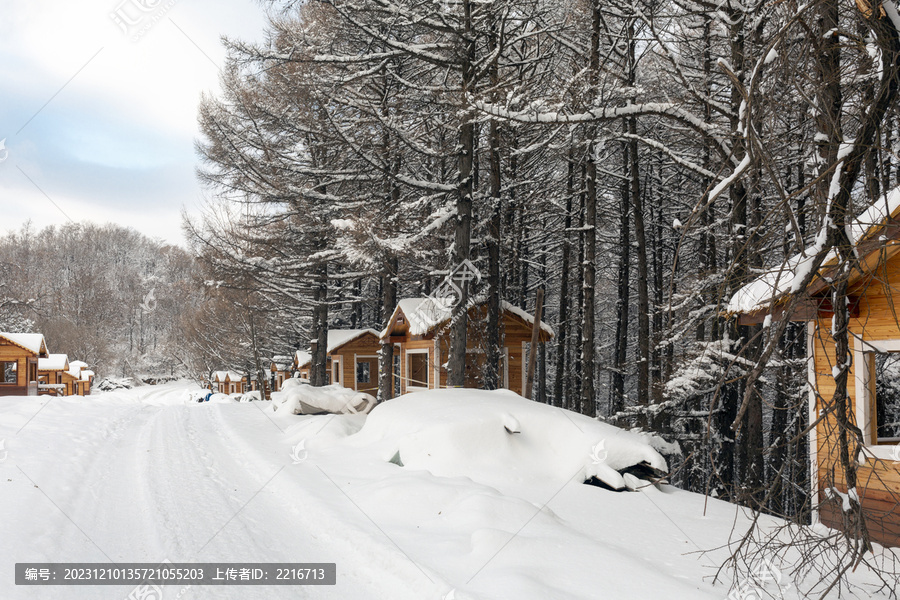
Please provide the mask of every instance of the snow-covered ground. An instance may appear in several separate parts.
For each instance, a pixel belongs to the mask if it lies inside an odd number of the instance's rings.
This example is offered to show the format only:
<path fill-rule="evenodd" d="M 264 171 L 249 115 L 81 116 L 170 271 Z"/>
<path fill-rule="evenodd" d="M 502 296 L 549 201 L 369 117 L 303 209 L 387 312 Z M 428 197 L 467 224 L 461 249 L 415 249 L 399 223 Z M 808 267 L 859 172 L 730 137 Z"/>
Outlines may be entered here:
<path fill-rule="evenodd" d="M 725 544 L 733 527 L 746 521 L 734 506 L 664 486 L 619 493 L 581 484 L 587 476 L 614 481 L 619 469 L 640 459 L 659 467 L 661 458 L 642 438 L 565 411 L 525 401 L 509 392 L 445 391 L 411 395 L 381 405 L 368 414 L 308 416 L 273 410 L 269 402 L 188 402 L 191 385 L 182 383 L 110 392 L 85 398 L 0 398 L 0 598 L 126 599 L 134 587 L 15 587 L 12 566 L 18 562 L 330 562 L 337 564 L 336 587 L 166 587 L 162 598 L 306 598 L 419 600 L 635 598 L 698 599 L 752 598 L 710 581 L 722 553 L 699 553 Z M 796 598 L 796 588 L 785 573 L 772 592 Z M 854 574 L 856 583 L 865 585 L 865 574 Z"/>

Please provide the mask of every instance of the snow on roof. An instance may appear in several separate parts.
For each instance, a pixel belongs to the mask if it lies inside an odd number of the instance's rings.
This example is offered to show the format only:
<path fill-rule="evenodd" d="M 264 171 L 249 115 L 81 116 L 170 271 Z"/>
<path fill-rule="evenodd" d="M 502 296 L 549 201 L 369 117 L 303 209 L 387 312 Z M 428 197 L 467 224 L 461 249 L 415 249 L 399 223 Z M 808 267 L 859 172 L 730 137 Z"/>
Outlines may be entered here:
<path fill-rule="evenodd" d="M 534 316 L 531 314 L 503 300 L 501 306 L 503 311 L 509 312 L 517 316 L 533 327 L 534 321 Z M 551 336 L 555 335 L 554 331 L 550 325 L 541 319 L 541 325 L 540 323 L 541 330 L 545 332 Z"/>
<path fill-rule="evenodd" d="M 37 355 L 47 354 L 44 337 L 42 334 L 26 333 L 16 333 L 0 332 L 0 337 L 7 339 L 8 341 Z"/>
<path fill-rule="evenodd" d="M 272 362 L 278 370 L 288 370 L 292 363 L 292 357 L 287 355 L 277 355 L 272 357 Z"/>
<path fill-rule="evenodd" d="M 80 377 L 82 381 L 89 381 L 93 378 L 95 374 L 93 371 L 85 369 L 81 371 L 80 376 L 82 377 Z"/>
<path fill-rule="evenodd" d="M 436 326 L 448 321 L 452 315 L 452 299 L 437 299 L 430 297 L 400 299 L 397 308 L 403 312 L 409 323 L 409 335 L 424 335 Z M 505 301 L 501 301 L 501 310 L 513 314 L 533 326 L 534 316 Z M 541 329 L 550 336 L 554 336 L 554 331 L 551 326 L 542 320 Z M 388 328 L 379 334 L 382 338 L 387 334 Z"/>
<path fill-rule="evenodd" d="M 38 363 L 38 369 L 41 371 L 65 371 L 69 369 L 67 354 L 49 354 L 47 358 L 39 358 Z"/>
<path fill-rule="evenodd" d="M 244 376 L 234 371 L 228 370 L 221 370 L 213 372 L 213 381 L 218 383 L 225 382 L 226 378 L 230 381 L 240 381 Z"/>
<path fill-rule="evenodd" d="M 295 352 L 295 360 L 296 358 L 298 368 L 308 365 L 311 361 L 311 353 L 304 351 L 299 350 Z"/>
<path fill-rule="evenodd" d="M 327 340 L 327 353 L 331 353 L 347 343 L 359 338 L 368 333 L 370 333 L 378 339 L 380 333 L 372 329 L 329 329 Z"/>
<path fill-rule="evenodd" d="M 726 308 L 728 313 L 747 313 L 766 308 L 769 303 L 786 295 L 798 292 L 798 288 L 812 266 L 813 260 L 818 251 L 824 244 L 824 230 L 818 236 L 815 244 L 796 255 L 786 259 L 753 281 L 745 285 L 732 296 Z M 888 217 L 895 216 L 900 206 L 900 188 L 895 188 L 860 214 L 846 229 L 851 242 L 855 245 L 873 235 Z M 826 265 L 837 258 L 837 253 L 833 250 L 828 253 L 822 265 Z"/>
<path fill-rule="evenodd" d="M 71 370 L 77 372 L 88 367 L 88 364 L 82 361 L 75 360 L 69 363 Z"/>

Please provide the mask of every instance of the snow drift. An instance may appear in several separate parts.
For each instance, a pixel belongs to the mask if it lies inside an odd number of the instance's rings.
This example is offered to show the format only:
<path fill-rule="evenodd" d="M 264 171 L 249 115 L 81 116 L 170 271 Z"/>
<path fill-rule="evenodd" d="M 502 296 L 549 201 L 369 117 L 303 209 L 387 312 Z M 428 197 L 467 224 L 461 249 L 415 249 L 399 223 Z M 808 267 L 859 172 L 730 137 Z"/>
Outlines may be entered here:
<path fill-rule="evenodd" d="M 341 414 L 368 413 L 376 403 L 376 399 L 371 395 L 346 388 L 336 384 L 319 387 L 314 387 L 302 380 L 294 378 L 285 381 L 281 391 L 271 393 L 273 409 L 279 413 L 292 414 L 323 414 L 328 413 Z"/>
<path fill-rule="evenodd" d="M 667 471 L 665 459 L 650 445 L 650 436 L 626 431 L 573 412 L 527 400 L 509 390 L 438 390 L 408 394 L 381 404 L 372 411 L 361 431 L 347 439 L 349 445 L 366 446 L 384 460 L 394 462 L 408 469 L 423 470 L 440 477 L 467 477 L 477 482 L 494 487 L 557 480 L 562 482 L 579 476 L 583 482 L 594 478 L 615 489 L 630 487 L 619 471 L 642 464 L 660 471 Z"/>

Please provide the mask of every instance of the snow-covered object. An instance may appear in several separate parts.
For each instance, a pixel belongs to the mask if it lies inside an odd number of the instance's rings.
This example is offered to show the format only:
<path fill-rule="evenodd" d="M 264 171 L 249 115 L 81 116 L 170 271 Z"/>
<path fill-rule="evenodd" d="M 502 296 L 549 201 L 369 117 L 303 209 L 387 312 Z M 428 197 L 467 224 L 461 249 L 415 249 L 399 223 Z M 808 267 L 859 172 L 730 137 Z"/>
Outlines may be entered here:
<path fill-rule="evenodd" d="M 319 387 L 312 386 L 300 379 L 292 378 L 284 382 L 281 391 L 272 393 L 273 410 L 281 414 L 323 414 L 327 413 L 338 414 L 368 413 L 376 404 L 376 399 L 369 394 L 345 388 L 337 384 Z"/>
<path fill-rule="evenodd" d="M 124 390 L 133 388 L 135 384 L 133 379 L 129 377 L 123 378 L 104 378 L 95 386 L 101 391 L 105 391 Z"/>
<path fill-rule="evenodd" d="M 381 404 L 372 411 L 361 431 L 347 440 L 347 444 L 368 446 L 384 460 L 398 462 L 408 469 L 425 470 L 438 477 L 466 477 L 488 486 L 520 485 L 543 481 L 589 480 L 593 476 L 617 490 L 627 486 L 619 470 L 644 462 L 661 471 L 667 471 L 666 461 L 651 445 L 645 435 L 623 430 L 579 414 L 528 400 L 509 390 L 492 391 L 457 389 L 453 390 L 433 390 L 405 395 Z"/>
<path fill-rule="evenodd" d="M 736 292 L 727 305 L 727 311 L 731 313 L 746 313 L 766 308 L 770 302 L 778 300 L 790 293 L 799 292 L 797 288 L 809 271 L 814 257 L 824 242 L 824 237 L 820 231 L 816 244 L 799 254 L 785 260 Z M 895 188 L 870 206 L 847 227 L 848 236 L 852 243 L 856 244 L 870 236 L 886 219 L 900 208 L 900 188 Z M 837 258 L 837 254 L 832 250 L 826 257 L 823 266 Z"/>
<path fill-rule="evenodd" d="M 26 349 L 35 354 L 47 353 L 44 337 L 42 334 L 24 333 L 18 333 L 0 332 L 0 336 L 6 339 L 14 344 Z"/>
<path fill-rule="evenodd" d="M 259 391 L 251 391 L 241 395 L 239 401 L 242 402 L 247 402 L 260 401 L 260 396 Z"/>

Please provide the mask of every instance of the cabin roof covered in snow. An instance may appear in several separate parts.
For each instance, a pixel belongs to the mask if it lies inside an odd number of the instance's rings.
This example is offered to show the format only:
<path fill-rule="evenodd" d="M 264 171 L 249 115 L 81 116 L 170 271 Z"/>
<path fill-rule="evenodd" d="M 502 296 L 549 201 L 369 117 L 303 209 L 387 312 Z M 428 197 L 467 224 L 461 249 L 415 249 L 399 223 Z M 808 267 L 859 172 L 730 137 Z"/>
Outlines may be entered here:
<path fill-rule="evenodd" d="M 67 354 L 49 354 L 47 358 L 39 358 L 38 365 L 38 369 L 41 371 L 66 371 L 70 368 L 68 361 Z"/>
<path fill-rule="evenodd" d="M 450 302 L 430 297 L 419 297 L 417 298 L 407 298 L 399 300 L 386 329 L 380 333 L 380 337 L 387 337 L 401 310 L 409 324 L 409 335 L 424 335 L 451 319 L 453 307 Z M 519 308 L 505 301 L 501 301 L 501 310 L 517 317 L 530 326 L 534 325 L 534 316 Z M 551 326 L 542 320 L 540 329 L 549 335 L 554 337 L 554 331 Z"/>
<path fill-rule="evenodd" d="M 372 334 L 379 339 L 379 332 L 373 329 L 329 329 L 327 341 L 327 353 L 331 353 L 336 351 L 345 344 L 360 338 L 367 334 Z"/>
<path fill-rule="evenodd" d="M 0 336 L 11 343 L 24 349 L 40 357 L 47 357 L 48 353 L 43 335 L 34 333 L 18 333 L 0 332 Z"/>
<path fill-rule="evenodd" d="M 226 370 L 221 370 L 213 372 L 213 380 L 219 383 L 229 381 L 239 381 L 243 379 L 243 375 L 234 371 Z"/>
<path fill-rule="evenodd" d="M 799 286 L 811 267 L 816 253 L 816 244 L 766 270 L 761 276 L 742 287 L 732 296 L 725 310 L 733 314 L 744 314 L 764 310 L 793 294 L 800 291 Z M 848 235 L 856 247 L 862 249 L 862 242 L 875 242 L 865 249 L 863 255 L 882 249 L 888 241 L 883 228 L 896 218 L 900 212 L 900 188 L 895 188 L 861 213 L 847 228 Z M 826 257 L 822 267 L 833 266 L 839 258 L 833 249 Z"/>
<path fill-rule="evenodd" d="M 78 360 L 74 361 L 70 361 L 69 365 L 71 370 L 75 371 L 79 371 L 88 367 L 88 363 Z"/>
<path fill-rule="evenodd" d="M 94 377 L 95 373 L 91 370 L 86 369 L 81 371 L 80 376 L 82 377 L 80 377 L 82 381 L 89 381 Z"/>
<path fill-rule="evenodd" d="M 298 350 L 295 353 L 295 358 L 298 369 L 307 365 L 311 362 L 311 353 L 306 351 Z"/>
<path fill-rule="evenodd" d="M 292 362 L 292 357 L 287 355 L 278 355 L 272 357 L 272 362 L 275 366 L 277 370 L 282 371 L 289 370 L 291 366 Z"/>

